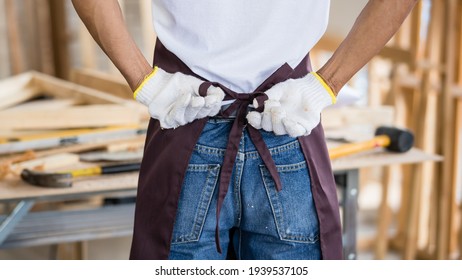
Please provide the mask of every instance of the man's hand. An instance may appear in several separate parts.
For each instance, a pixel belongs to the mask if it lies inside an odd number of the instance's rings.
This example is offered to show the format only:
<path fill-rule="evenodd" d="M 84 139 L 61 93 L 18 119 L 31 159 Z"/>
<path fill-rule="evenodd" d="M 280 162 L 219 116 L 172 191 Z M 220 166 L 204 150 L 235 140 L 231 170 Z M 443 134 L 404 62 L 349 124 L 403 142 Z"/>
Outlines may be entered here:
<path fill-rule="evenodd" d="M 258 129 L 263 129 L 267 131 L 272 131 L 277 135 L 281 135 L 288 134 L 293 137 L 297 137 L 310 134 L 312 129 L 319 125 L 321 111 L 328 106 L 336 102 L 336 98 L 333 92 L 320 76 L 315 73 L 311 73 L 304 77 L 297 79 L 291 79 L 276 85 L 267 91 L 268 99 L 264 105 L 264 111 L 261 113 L 253 111 L 247 115 L 248 123 Z M 257 108 L 262 104 L 253 104 Z"/>
<path fill-rule="evenodd" d="M 212 86 L 208 88 L 206 97 L 199 96 L 199 87 L 203 81 L 190 75 L 185 75 L 179 72 L 172 74 L 168 73 L 156 66 L 151 74 L 147 77 L 135 91 L 134 96 L 136 100 L 145 105 L 148 106 L 151 117 L 159 120 L 161 127 L 166 129 L 178 127 L 207 116 L 213 116 L 217 114 L 221 107 L 221 103 L 225 95 L 220 88 Z"/>

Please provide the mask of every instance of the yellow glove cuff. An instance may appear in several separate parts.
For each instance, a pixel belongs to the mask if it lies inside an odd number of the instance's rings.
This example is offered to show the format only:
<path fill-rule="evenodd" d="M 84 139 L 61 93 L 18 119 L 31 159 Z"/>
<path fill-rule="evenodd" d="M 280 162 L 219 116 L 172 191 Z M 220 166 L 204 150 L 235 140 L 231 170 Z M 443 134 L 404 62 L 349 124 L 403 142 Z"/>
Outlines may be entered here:
<path fill-rule="evenodd" d="M 138 94 L 144 86 L 156 73 L 159 67 L 155 66 L 152 72 L 145 77 L 142 82 L 134 92 L 133 97 L 136 101 L 136 98 Z"/>
<path fill-rule="evenodd" d="M 331 88 L 320 75 L 313 71 L 314 72 L 311 72 L 318 80 L 321 84 L 324 87 L 331 97 L 332 101 L 332 104 L 335 104 L 337 100 L 336 96 Z"/>

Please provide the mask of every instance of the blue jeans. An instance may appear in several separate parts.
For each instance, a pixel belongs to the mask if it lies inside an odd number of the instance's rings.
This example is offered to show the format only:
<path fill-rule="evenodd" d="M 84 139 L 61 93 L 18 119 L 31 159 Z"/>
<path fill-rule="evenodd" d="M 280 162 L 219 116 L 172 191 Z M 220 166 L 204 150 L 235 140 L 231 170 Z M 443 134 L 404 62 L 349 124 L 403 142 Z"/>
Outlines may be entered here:
<path fill-rule="evenodd" d="M 277 192 L 274 182 L 246 131 L 242 137 L 228 192 L 224 200 L 220 218 L 220 238 L 223 255 L 217 252 L 215 242 L 216 210 L 219 174 L 224 155 L 228 137 L 233 119 L 224 119 L 212 118 L 207 123 L 193 152 L 183 184 L 180 196 L 179 205 L 175 222 L 169 259 L 225 259 L 231 237 L 233 241 L 233 249 L 238 259 L 258 259 L 262 260 L 279 259 L 320 259 L 319 225 L 311 190 L 309 171 L 297 139 L 287 136 L 277 136 L 272 133 L 260 131 L 276 164 L 282 183 L 282 192 Z M 234 235 L 229 234 L 233 228 Z"/>

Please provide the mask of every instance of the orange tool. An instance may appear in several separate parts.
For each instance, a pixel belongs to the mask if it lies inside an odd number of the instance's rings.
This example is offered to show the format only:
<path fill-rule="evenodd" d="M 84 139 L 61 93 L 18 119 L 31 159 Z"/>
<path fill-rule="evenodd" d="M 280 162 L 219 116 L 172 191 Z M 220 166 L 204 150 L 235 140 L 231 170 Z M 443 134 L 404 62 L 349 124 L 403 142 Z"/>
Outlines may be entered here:
<path fill-rule="evenodd" d="M 383 147 L 392 152 L 402 153 L 406 152 L 411 149 L 414 143 L 414 138 L 413 133 L 407 130 L 392 127 L 388 127 L 382 126 L 377 129 L 375 133 L 376 136 L 370 140 L 354 143 L 342 145 L 334 148 L 329 149 L 329 155 L 331 159 L 335 159 L 340 157 L 349 155 L 373 149 L 379 147 Z"/>

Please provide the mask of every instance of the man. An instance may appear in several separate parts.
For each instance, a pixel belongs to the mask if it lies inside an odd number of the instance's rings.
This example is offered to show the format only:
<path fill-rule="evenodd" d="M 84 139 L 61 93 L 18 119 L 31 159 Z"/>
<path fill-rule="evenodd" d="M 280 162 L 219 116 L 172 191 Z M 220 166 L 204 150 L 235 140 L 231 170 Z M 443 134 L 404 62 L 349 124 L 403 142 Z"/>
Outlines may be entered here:
<path fill-rule="evenodd" d="M 336 191 L 319 115 L 325 107 L 336 102 L 336 95 L 346 82 L 376 54 L 397 30 L 417 0 L 370 0 L 356 21 L 351 31 L 329 61 L 315 73 L 311 71 L 308 53 L 324 33 L 328 22 L 329 0 L 258 1 L 238 0 L 152 1 L 154 24 L 158 37 L 153 68 L 143 57 L 127 30 L 117 1 L 73 0 L 75 8 L 94 38 L 124 76 L 132 89 L 136 100 L 147 106 L 152 118 L 149 125 L 139 181 L 131 259 L 224 259 L 228 257 L 243 259 L 340 259 L 342 255 L 341 234 Z"/>

